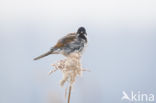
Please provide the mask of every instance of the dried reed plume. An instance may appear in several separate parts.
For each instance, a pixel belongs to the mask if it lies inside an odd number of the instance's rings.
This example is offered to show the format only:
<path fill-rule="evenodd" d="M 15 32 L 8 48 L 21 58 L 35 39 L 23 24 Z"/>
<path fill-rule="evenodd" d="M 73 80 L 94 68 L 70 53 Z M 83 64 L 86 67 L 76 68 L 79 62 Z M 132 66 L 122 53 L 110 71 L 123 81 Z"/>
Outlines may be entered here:
<path fill-rule="evenodd" d="M 65 83 L 66 82 L 70 83 L 69 84 L 68 100 L 68 103 L 70 103 L 71 90 L 74 83 L 76 79 L 76 77 L 81 75 L 82 73 L 82 71 L 87 71 L 87 70 L 82 68 L 81 65 L 80 61 L 81 55 L 80 53 L 73 53 L 71 54 L 66 58 L 57 62 L 57 63 L 51 65 L 54 66 L 55 69 L 50 71 L 49 74 L 49 75 L 58 70 L 59 70 L 61 71 L 63 75 L 63 79 L 61 80 L 60 84 L 62 87 Z"/>

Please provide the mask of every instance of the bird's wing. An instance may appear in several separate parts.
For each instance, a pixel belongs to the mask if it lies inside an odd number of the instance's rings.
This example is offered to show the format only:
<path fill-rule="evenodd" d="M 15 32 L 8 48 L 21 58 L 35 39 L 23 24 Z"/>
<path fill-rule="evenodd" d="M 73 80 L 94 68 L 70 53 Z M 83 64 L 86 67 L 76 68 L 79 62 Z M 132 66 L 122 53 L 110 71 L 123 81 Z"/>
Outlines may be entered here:
<path fill-rule="evenodd" d="M 59 48 L 63 47 L 73 41 L 74 41 L 74 40 L 76 37 L 76 33 L 71 33 L 67 35 L 60 39 L 57 43 L 53 48 Z"/>

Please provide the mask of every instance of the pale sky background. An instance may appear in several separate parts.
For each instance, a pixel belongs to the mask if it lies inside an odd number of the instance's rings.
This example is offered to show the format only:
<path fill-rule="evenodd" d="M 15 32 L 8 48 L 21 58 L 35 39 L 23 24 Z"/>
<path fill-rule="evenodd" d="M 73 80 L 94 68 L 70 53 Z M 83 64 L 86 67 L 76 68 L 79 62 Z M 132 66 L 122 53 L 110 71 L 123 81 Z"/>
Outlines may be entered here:
<path fill-rule="evenodd" d="M 38 61 L 33 61 L 33 58 L 47 51 L 55 44 L 58 39 L 68 33 L 76 31 L 78 27 L 82 26 L 86 27 L 89 41 L 88 47 L 85 52 L 82 59 L 83 66 L 91 70 L 91 72 L 85 72 L 82 77 L 78 78 L 75 84 L 72 92 L 71 103 L 128 103 L 128 101 L 121 101 L 122 91 L 126 91 L 128 93 L 133 90 L 135 92 L 140 91 L 148 94 L 152 93 L 156 95 L 156 82 L 155 84 L 156 72 L 156 0 L 1 0 L 0 3 L 0 59 L 0 103 L 64 103 L 64 91 L 65 89 L 59 86 L 59 81 L 61 80 L 62 76 L 59 71 L 48 77 L 48 73 L 52 68 L 51 64 L 62 58 L 64 56 L 56 55 L 52 55 Z"/>

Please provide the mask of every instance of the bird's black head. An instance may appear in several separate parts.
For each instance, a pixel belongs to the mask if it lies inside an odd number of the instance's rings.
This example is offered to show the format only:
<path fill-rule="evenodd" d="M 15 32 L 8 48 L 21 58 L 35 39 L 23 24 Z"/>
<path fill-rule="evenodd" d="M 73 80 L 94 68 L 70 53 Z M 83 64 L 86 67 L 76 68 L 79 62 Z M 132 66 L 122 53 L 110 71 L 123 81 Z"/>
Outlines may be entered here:
<path fill-rule="evenodd" d="M 87 35 L 86 31 L 84 27 L 80 27 L 77 31 L 77 33 L 78 37 L 86 41 L 87 43 L 87 39 L 86 35 Z"/>
<path fill-rule="evenodd" d="M 79 29 L 78 27 L 77 34 L 81 35 L 85 35 L 83 34 L 87 35 L 86 31 L 84 27 L 80 27 Z"/>

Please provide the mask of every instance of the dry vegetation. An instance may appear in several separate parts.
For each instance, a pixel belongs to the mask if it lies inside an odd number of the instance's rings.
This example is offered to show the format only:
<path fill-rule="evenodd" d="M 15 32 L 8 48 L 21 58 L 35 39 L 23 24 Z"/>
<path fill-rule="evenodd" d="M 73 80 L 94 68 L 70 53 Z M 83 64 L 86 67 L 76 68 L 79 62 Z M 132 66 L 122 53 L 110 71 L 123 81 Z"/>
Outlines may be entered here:
<path fill-rule="evenodd" d="M 49 75 L 58 70 L 60 70 L 61 71 L 63 75 L 63 79 L 60 81 L 60 85 L 63 86 L 67 81 L 69 84 L 69 85 L 68 89 L 69 87 L 68 91 L 69 89 L 68 96 L 68 103 L 70 103 L 70 99 L 72 87 L 76 79 L 76 77 L 81 75 L 82 73 L 82 71 L 87 71 L 87 70 L 82 68 L 81 65 L 80 61 L 81 57 L 81 54 L 79 53 L 73 53 L 71 54 L 66 58 L 57 62 L 57 63 L 51 65 L 54 66 L 55 69 L 50 71 L 49 74 Z"/>

